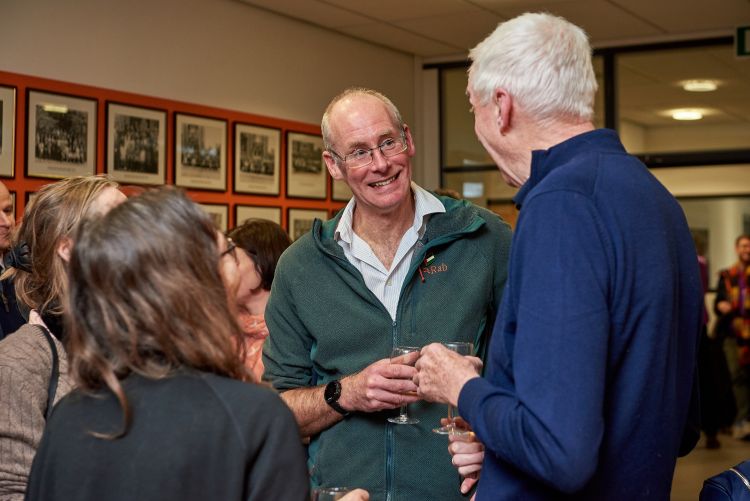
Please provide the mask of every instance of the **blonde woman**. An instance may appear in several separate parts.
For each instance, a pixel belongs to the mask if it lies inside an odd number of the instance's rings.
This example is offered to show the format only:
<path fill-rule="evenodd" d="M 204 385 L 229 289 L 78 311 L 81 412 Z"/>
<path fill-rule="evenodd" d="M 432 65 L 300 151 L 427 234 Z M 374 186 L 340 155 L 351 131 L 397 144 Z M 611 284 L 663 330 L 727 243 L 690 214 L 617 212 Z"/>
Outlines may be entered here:
<path fill-rule="evenodd" d="M 67 372 L 67 357 L 62 341 L 65 335 L 62 319 L 67 283 L 66 272 L 76 230 L 82 220 L 102 214 L 125 199 L 115 182 L 99 176 L 70 178 L 42 187 L 28 206 L 11 248 L 13 268 L 6 274 L 13 275 L 20 304 L 30 309 L 29 322 L 0 342 L 0 501 L 23 500 L 30 468 L 49 413 L 54 403 L 71 390 L 72 384 Z"/>

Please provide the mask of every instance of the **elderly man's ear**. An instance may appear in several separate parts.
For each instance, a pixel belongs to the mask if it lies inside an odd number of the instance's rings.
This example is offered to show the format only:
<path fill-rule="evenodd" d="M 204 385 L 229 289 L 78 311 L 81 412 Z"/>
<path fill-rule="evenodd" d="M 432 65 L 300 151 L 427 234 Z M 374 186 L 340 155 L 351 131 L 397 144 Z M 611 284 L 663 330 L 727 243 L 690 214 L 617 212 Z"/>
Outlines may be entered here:
<path fill-rule="evenodd" d="M 513 100 L 510 94 L 505 89 L 499 88 L 493 92 L 493 102 L 495 107 L 496 119 L 499 131 L 501 135 L 505 135 L 511 126 L 511 122 L 513 106 Z"/>

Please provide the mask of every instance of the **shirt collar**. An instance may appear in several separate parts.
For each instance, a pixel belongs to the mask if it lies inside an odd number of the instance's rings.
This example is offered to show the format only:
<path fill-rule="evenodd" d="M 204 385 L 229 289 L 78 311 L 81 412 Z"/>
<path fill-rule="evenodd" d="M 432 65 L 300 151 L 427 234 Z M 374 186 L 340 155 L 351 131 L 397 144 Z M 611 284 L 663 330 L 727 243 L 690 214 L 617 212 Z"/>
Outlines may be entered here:
<path fill-rule="evenodd" d="M 438 198 L 412 181 L 411 188 L 415 203 L 415 211 L 414 220 L 412 228 L 420 234 L 421 237 L 424 230 L 425 217 L 435 213 L 442 213 L 446 212 L 445 208 Z M 340 240 L 350 244 L 353 239 L 353 229 L 352 225 L 354 209 L 356 205 L 356 199 L 352 197 L 341 216 L 335 231 L 334 236 L 336 242 Z"/>
<path fill-rule="evenodd" d="M 521 187 L 513 198 L 513 202 L 520 208 L 525 198 L 532 189 L 544 179 L 555 168 L 564 164 L 584 151 L 602 150 L 625 151 L 616 132 L 610 129 L 597 129 L 574 136 L 546 150 L 538 150 L 532 151 L 531 169 L 529 178 Z"/>

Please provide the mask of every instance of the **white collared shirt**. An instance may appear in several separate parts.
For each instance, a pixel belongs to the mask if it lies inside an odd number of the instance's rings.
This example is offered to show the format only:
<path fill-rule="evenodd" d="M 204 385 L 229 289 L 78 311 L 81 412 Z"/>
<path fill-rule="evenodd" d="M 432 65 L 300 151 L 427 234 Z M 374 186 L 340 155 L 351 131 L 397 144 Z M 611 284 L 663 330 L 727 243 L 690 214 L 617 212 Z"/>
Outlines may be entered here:
<path fill-rule="evenodd" d="M 443 204 L 432 194 L 412 182 L 411 187 L 415 202 L 415 213 L 412 226 L 407 229 L 402 238 L 389 270 L 378 259 L 369 245 L 354 232 L 352 226 L 354 209 L 356 204 L 354 197 L 350 200 L 344 211 L 336 228 L 334 238 L 342 248 L 349 262 L 359 270 L 367 286 L 387 309 L 391 317 L 395 321 L 400 292 L 411 262 L 417 243 L 424 233 L 430 214 L 446 212 Z"/>

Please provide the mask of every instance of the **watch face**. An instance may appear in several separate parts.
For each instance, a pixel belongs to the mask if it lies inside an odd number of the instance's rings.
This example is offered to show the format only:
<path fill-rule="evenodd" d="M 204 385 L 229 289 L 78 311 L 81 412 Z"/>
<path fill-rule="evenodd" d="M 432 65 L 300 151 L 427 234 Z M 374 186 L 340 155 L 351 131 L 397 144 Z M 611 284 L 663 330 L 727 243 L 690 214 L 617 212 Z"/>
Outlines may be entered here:
<path fill-rule="evenodd" d="M 332 381 L 326 385 L 324 392 L 324 396 L 325 400 L 329 402 L 333 401 L 337 401 L 340 394 L 340 385 L 339 381 Z"/>

